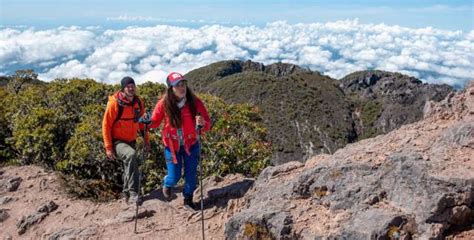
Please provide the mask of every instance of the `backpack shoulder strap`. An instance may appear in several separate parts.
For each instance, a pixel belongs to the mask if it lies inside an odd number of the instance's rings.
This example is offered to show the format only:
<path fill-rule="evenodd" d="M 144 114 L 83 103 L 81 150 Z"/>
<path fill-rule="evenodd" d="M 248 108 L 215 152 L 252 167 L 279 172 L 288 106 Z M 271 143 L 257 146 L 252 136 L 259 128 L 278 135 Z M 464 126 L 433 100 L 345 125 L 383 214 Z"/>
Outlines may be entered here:
<path fill-rule="evenodd" d="M 123 103 L 119 100 L 117 100 L 118 110 L 118 112 L 114 121 L 114 124 L 121 119 L 121 117 L 123 113 L 124 107 L 124 103 Z M 132 105 L 133 107 L 138 101 L 139 108 L 141 111 L 142 107 L 142 103 L 141 99 L 137 96 L 135 96 Z M 132 120 L 130 119 L 123 119 L 126 120 Z"/>
<path fill-rule="evenodd" d="M 140 110 L 141 112 L 142 106 L 142 102 L 140 98 L 141 97 L 135 96 L 134 101 L 134 102 L 138 102 Z"/>
<path fill-rule="evenodd" d="M 115 119 L 113 123 L 115 124 L 121 117 L 123 113 L 123 108 L 124 108 L 121 103 L 119 103 L 120 100 L 117 101 L 118 108 L 118 112 Z"/>

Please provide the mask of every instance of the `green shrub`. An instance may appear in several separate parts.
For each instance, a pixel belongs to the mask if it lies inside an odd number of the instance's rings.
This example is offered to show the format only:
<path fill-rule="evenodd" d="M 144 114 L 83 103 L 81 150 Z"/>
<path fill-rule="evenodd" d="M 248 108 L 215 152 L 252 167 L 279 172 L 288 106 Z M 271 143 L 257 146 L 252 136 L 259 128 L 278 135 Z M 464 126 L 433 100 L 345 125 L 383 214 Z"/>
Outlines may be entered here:
<path fill-rule="evenodd" d="M 204 168 L 205 175 L 224 175 L 232 173 L 240 173 L 249 176 L 255 176 L 267 166 L 269 165 L 269 160 L 271 153 L 271 147 L 267 140 L 267 131 L 263 126 L 263 122 L 258 109 L 248 104 L 231 104 L 225 103 L 222 99 L 208 95 L 203 95 L 202 97 L 208 109 L 213 122 L 213 126 L 212 131 L 204 135 L 202 147 Z"/>
<path fill-rule="evenodd" d="M 23 164 L 33 163 L 46 165 L 51 167 L 54 163 L 54 161 L 60 157 L 60 150 L 57 146 L 57 142 L 55 142 L 55 133 L 57 132 L 56 115 L 55 111 L 52 109 L 41 107 L 35 107 L 30 110 L 26 116 L 20 115 L 16 115 L 12 120 L 12 144 L 14 148 L 19 154 L 19 161 Z"/>
<path fill-rule="evenodd" d="M 13 158 L 13 154 L 12 149 L 7 143 L 7 139 L 11 137 L 11 132 L 9 128 L 8 127 L 9 122 L 7 116 L 7 104 L 8 106 L 7 100 L 10 99 L 9 93 L 1 87 L 0 88 L 0 96 L 2 96 L 0 99 L 0 165 L 7 162 L 9 160 Z"/>
<path fill-rule="evenodd" d="M 377 135 L 381 133 L 379 133 L 374 125 L 377 120 L 380 116 L 383 110 L 383 107 L 381 103 L 377 101 L 369 101 L 365 102 L 362 108 L 361 113 L 360 119 L 361 119 L 363 125 L 363 129 L 362 133 L 359 137 L 359 139 L 364 139 L 372 137 Z"/>

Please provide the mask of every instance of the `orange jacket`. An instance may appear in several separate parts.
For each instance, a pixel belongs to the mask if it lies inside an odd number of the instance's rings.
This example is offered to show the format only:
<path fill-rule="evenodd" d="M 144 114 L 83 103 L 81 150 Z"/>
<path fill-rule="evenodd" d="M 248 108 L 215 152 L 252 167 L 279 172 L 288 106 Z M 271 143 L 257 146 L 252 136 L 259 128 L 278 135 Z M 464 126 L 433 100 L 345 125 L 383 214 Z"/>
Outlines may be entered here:
<path fill-rule="evenodd" d="M 117 92 L 109 97 L 102 123 L 102 131 L 105 148 L 107 150 L 113 150 L 113 140 L 120 140 L 126 142 L 132 142 L 136 140 L 138 131 L 144 129 L 144 125 L 133 120 L 137 117 L 135 112 L 139 113 L 138 116 L 142 116 L 145 112 L 145 108 L 143 100 L 137 96 L 138 100 L 142 103 L 140 109 L 140 104 L 136 100 L 132 107 L 132 102 L 130 102 L 125 98 L 123 98 L 121 92 Z M 119 102 L 121 102 L 123 107 L 123 111 L 119 120 L 114 123 L 119 111 Z M 148 133 L 146 133 L 145 142 L 148 143 Z"/>
<path fill-rule="evenodd" d="M 164 97 L 158 101 L 152 114 L 150 128 L 158 128 L 164 118 L 164 126 L 162 132 L 162 139 L 165 146 L 170 148 L 171 153 L 172 151 L 173 162 L 177 163 L 176 157 L 175 153 L 179 150 L 179 138 L 177 128 L 172 127 L 169 119 L 166 114 L 164 103 Z M 197 142 L 197 135 L 195 123 L 188 103 L 181 109 L 182 129 L 183 133 L 184 147 L 187 154 L 190 155 L 190 147 Z M 200 113 L 204 120 L 205 124 L 201 130 L 203 132 L 210 130 L 211 126 L 211 121 L 208 112 L 203 103 L 200 99 L 196 97 L 195 103 L 197 112 Z"/>

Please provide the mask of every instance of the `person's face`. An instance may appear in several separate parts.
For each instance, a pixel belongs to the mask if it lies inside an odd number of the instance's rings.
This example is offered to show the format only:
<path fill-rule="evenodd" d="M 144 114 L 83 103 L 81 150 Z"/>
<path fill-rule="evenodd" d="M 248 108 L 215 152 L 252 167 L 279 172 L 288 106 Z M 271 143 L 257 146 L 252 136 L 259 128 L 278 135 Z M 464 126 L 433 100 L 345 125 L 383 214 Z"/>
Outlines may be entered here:
<path fill-rule="evenodd" d="M 173 88 L 173 92 L 178 99 L 183 99 L 186 95 L 186 81 L 181 81 L 174 87 Z"/>
<path fill-rule="evenodd" d="M 131 97 L 135 96 L 136 88 L 135 84 L 131 83 L 130 83 L 126 85 L 123 92 L 124 92 L 127 97 Z"/>

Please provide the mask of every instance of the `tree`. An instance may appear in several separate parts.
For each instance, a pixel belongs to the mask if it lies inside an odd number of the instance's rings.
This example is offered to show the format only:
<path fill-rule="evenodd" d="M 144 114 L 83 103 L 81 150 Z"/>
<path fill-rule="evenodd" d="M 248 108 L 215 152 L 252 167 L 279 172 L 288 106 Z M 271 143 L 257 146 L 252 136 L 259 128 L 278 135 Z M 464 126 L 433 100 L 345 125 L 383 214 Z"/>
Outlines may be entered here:
<path fill-rule="evenodd" d="M 20 91 L 23 85 L 27 83 L 31 83 L 37 80 L 38 74 L 33 71 L 35 70 L 30 69 L 27 69 L 23 70 L 19 70 L 15 71 L 15 74 L 10 77 L 10 80 L 7 86 L 8 89 L 16 94 Z"/>

